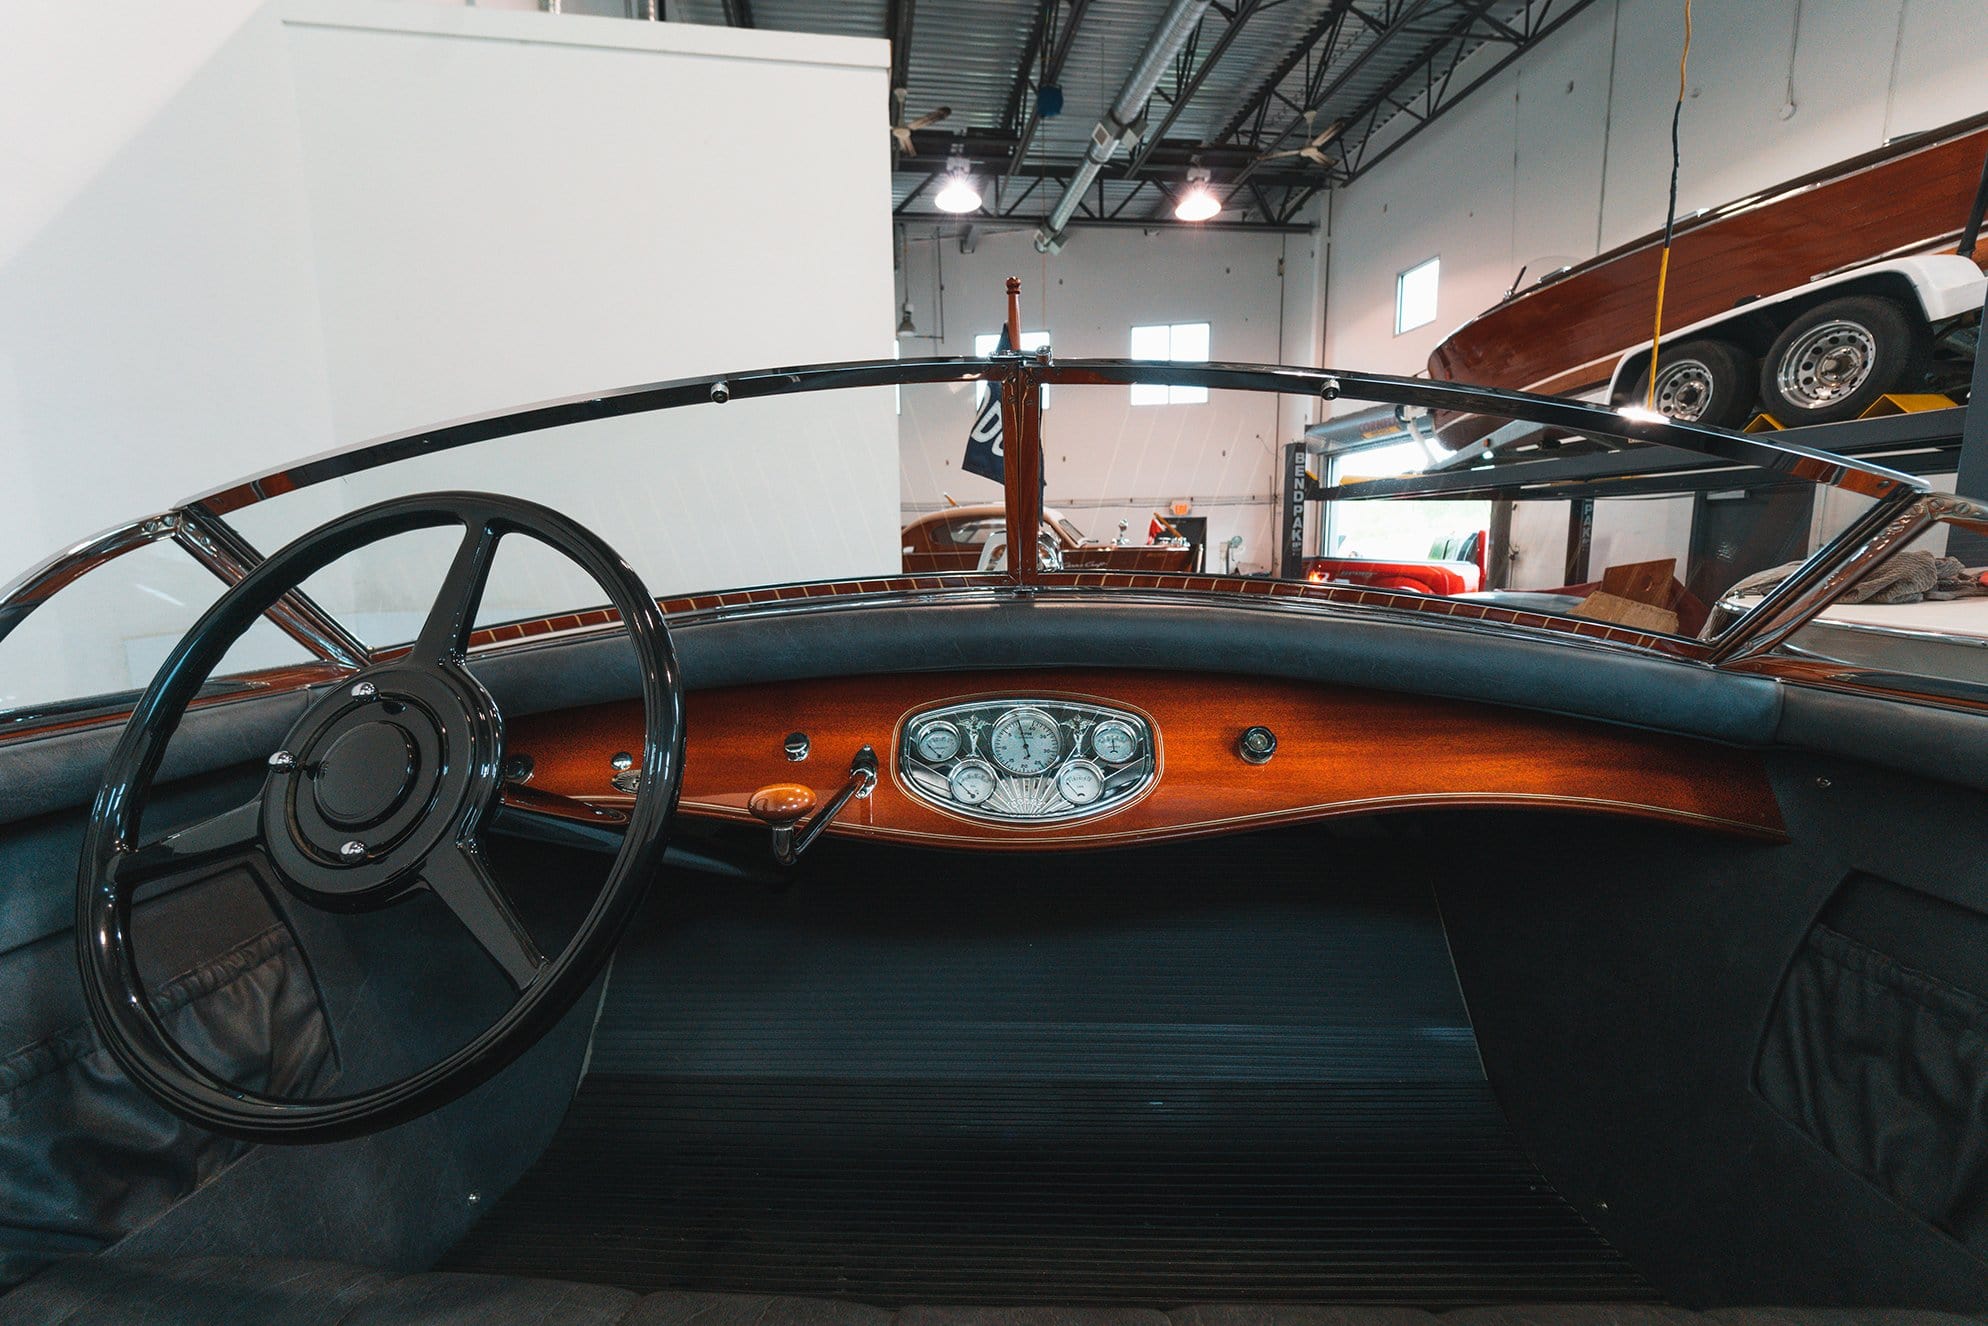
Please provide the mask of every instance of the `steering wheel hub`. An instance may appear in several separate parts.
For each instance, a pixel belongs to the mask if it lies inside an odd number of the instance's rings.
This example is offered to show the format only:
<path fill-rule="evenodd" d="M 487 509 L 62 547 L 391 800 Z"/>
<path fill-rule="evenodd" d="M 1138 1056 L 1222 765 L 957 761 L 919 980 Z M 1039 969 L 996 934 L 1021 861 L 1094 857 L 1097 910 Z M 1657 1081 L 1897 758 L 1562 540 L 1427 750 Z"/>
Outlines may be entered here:
<path fill-rule="evenodd" d="M 321 814 L 332 824 L 355 830 L 373 827 L 405 803 L 414 789 L 420 754 L 412 733 L 392 719 L 362 724 L 334 740 L 312 772 L 312 795 Z"/>
<path fill-rule="evenodd" d="M 341 910 L 370 909 L 396 901 L 411 883 L 422 861 L 465 823 L 471 808 L 486 809 L 497 793 L 502 740 L 497 708 L 484 690 L 462 667 L 445 664 L 424 666 L 392 665 L 365 673 L 365 684 L 340 689 L 309 709 L 284 742 L 296 760 L 289 769 L 273 769 L 264 807 L 264 838 L 280 879 L 293 893 L 317 905 Z"/>

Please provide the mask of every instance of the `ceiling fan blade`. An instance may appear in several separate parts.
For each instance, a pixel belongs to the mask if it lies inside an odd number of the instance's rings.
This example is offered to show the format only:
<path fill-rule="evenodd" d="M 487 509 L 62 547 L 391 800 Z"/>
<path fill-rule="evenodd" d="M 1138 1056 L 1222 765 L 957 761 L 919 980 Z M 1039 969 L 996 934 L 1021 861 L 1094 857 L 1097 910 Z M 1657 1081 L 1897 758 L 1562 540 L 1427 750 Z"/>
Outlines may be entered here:
<path fill-rule="evenodd" d="M 941 106 L 910 122 L 907 128 L 913 130 L 920 130 L 942 121 L 949 117 L 952 112 L 949 106 Z"/>
<path fill-rule="evenodd" d="M 1324 130 L 1311 139 L 1307 146 L 1314 149 L 1320 147 L 1344 130 L 1346 123 L 1344 119 L 1334 121 Z"/>

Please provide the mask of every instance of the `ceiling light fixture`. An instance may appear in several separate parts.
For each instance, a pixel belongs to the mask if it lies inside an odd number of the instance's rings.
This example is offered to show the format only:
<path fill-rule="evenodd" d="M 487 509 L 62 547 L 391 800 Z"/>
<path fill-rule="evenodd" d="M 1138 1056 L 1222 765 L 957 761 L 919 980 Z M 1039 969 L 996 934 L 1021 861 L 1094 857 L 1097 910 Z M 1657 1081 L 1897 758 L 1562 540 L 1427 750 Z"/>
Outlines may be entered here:
<path fill-rule="evenodd" d="M 977 211 L 982 205 L 982 195 L 974 186 L 969 174 L 969 164 L 964 157 L 955 152 L 947 166 L 947 181 L 934 200 L 934 206 L 947 213 L 960 214 Z"/>
<path fill-rule="evenodd" d="M 1196 167 L 1189 170 L 1189 187 L 1177 201 L 1174 214 L 1179 221 L 1194 223 L 1206 221 L 1221 213 L 1222 204 L 1208 185 L 1209 172 L 1206 168 Z"/>

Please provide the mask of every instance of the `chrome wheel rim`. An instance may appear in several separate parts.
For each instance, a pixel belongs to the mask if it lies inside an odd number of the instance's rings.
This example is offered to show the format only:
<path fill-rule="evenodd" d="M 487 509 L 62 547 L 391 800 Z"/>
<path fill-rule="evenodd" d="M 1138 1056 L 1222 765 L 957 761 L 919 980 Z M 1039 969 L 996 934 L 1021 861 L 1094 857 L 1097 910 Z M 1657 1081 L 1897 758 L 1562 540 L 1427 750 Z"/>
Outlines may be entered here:
<path fill-rule="evenodd" d="M 1863 324 L 1833 319 L 1808 330 L 1787 349 L 1777 367 L 1777 386 L 1783 398 L 1804 409 L 1818 409 L 1833 405 L 1854 394 L 1867 383 L 1875 367 L 1877 347 L 1874 335 Z"/>
<path fill-rule="evenodd" d="M 1704 362 L 1694 359 L 1682 359 L 1661 366 L 1654 387 L 1656 409 L 1665 416 L 1687 422 L 1701 419 L 1711 405 L 1714 392 L 1712 371 Z"/>

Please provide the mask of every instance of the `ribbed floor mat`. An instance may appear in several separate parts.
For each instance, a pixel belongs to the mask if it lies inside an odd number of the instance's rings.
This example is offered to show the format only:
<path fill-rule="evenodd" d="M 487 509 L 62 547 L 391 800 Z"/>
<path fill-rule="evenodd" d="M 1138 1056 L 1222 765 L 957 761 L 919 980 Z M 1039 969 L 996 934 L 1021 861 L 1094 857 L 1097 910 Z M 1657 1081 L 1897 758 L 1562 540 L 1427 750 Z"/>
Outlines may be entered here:
<path fill-rule="evenodd" d="M 1647 1285 L 1544 1181 L 1515 1145 L 1485 1081 L 1428 890 L 1387 880 L 1323 835 L 1279 835 L 1137 854 L 1005 860 L 833 847 L 785 894 L 681 882 L 618 957 L 588 1074 L 552 1148 L 449 1258 L 446 1267 L 594 1280 L 629 1286 L 844 1296 L 872 1302 L 1139 1303 L 1264 1299 L 1421 1304 L 1651 1298 Z"/>

